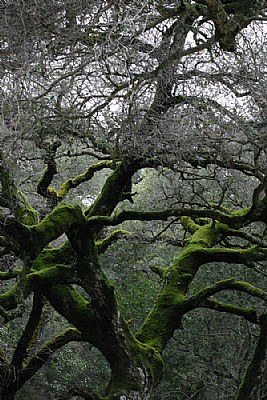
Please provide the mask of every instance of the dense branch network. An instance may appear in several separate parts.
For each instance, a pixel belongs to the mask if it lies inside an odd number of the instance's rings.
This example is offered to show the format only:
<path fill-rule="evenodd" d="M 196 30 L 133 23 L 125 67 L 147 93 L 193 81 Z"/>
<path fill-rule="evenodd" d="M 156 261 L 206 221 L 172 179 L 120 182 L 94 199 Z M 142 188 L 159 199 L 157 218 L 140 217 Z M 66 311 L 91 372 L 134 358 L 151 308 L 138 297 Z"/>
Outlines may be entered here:
<path fill-rule="evenodd" d="M 259 351 L 266 338 L 266 317 L 260 307 L 245 307 L 222 301 L 220 295 L 233 291 L 266 303 L 267 293 L 264 289 L 230 277 L 190 292 L 201 267 L 223 263 L 249 266 L 266 261 L 267 248 L 265 235 L 267 208 L 266 185 L 266 138 L 262 135 L 266 110 L 260 84 L 266 79 L 251 75 L 252 61 L 246 63 L 237 51 L 238 35 L 266 11 L 266 2 L 226 2 L 218 0 L 181 2 L 175 7 L 167 1 L 126 4 L 122 2 L 94 2 L 74 9 L 69 2 L 46 2 L 42 15 L 38 0 L 31 5 L 36 15 L 33 30 L 29 29 L 30 8 L 23 2 L 22 18 L 14 25 L 15 35 L 11 34 L 11 24 L 18 12 L 18 4 L 6 4 L 2 35 L 6 39 L 2 69 L 4 102 L 1 141 L 0 253 L 3 260 L 13 257 L 15 261 L 1 270 L 0 276 L 7 284 L 7 290 L 0 293 L 0 316 L 7 322 L 25 313 L 25 302 L 31 302 L 31 312 L 9 363 L 3 349 L 0 353 L 1 395 L 6 400 L 13 400 L 16 393 L 58 349 L 71 341 L 85 341 L 96 347 L 110 364 L 111 376 L 104 399 L 149 399 L 152 391 L 162 378 L 162 353 L 188 313 L 200 308 L 231 314 L 259 326 L 260 333 L 253 357 L 238 391 L 237 399 L 250 398 L 253 388 L 252 382 L 259 377 L 263 361 Z M 167 267 L 151 266 L 160 278 L 160 290 L 155 302 L 135 332 L 123 317 L 115 288 L 98 257 L 132 231 L 140 223 L 149 223 L 155 237 L 176 230 L 179 247 L 173 260 Z M 40 346 L 38 342 L 46 301 L 73 326 Z M 17 169 L 9 159 L 11 148 L 22 169 L 33 176 L 35 195 L 31 185 L 21 185 L 31 193 L 27 198 L 20 189 Z M 81 396 L 88 399 L 101 398 L 91 391 L 73 387 L 61 397 Z M 62 162 L 66 154 L 80 152 L 82 168 Z M 92 193 L 90 205 L 75 201 Z M 142 190 L 153 193 L 146 207 Z M 97 191 L 94 187 L 95 177 L 103 183 Z M 155 235 L 159 220 L 163 225 Z M 247 79 L 238 79 L 242 71 Z M 44 213 L 43 200 L 48 204 Z M 20 52 L 23 41 L 27 44 Z M 31 56 L 32 64 L 25 57 Z"/>

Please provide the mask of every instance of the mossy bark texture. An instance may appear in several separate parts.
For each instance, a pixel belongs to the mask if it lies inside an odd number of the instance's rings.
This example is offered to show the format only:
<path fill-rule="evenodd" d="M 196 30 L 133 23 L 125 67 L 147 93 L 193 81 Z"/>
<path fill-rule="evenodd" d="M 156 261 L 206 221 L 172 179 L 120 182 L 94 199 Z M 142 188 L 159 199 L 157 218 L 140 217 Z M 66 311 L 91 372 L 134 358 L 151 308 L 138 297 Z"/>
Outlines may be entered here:
<path fill-rule="evenodd" d="M 33 308 L 11 362 L 4 365 L 12 378 L 2 384 L 2 400 L 13 400 L 17 390 L 38 371 L 51 354 L 71 340 L 81 340 L 86 341 L 98 348 L 110 365 L 111 375 L 105 394 L 106 400 L 148 400 L 154 387 L 161 381 L 163 366 L 162 353 L 173 334 L 181 325 L 183 316 L 194 308 L 204 307 L 241 316 L 261 326 L 261 336 L 252 361 L 240 389 L 238 400 L 250 392 L 261 361 L 258 350 L 266 336 L 266 317 L 259 320 L 256 311 L 218 302 L 209 297 L 223 290 L 239 290 L 266 301 L 267 295 L 264 291 L 242 282 L 231 279 L 222 281 L 189 296 L 188 291 L 195 276 L 201 266 L 212 261 L 242 262 L 246 259 L 259 260 L 266 256 L 267 249 L 257 246 L 240 249 L 222 249 L 218 244 L 222 238 L 239 234 L 248 240 L 248 234 L 240 232 L 240 226 L 260 218 L 267 211 L 262 199 L 256 207 L 235 212 L 208 209 L 204 210 L 169 209 L 155 212 L 128 211 L 113 215 L 114 211 L 119 202 L 124 200 L 131 184 L 132 175 L 143 165 L 139 163 L 118 163 L 104 162 L 92 166 L 86 173 L 64 183 L 57 195 L 59 200 L 70 190 L 90 178 L 96 171 L 107 167 L 113 169 L 95 203 L 84 213 L 79 206 L 63 204 L 57 206 L 40 222 L 28 216 L 33 214 L 26 201 L 18 208 L 25 213 L 23 218 L 16 216 L 7 222 L 0 218 L 1 230 L 7 239 L 11 237 L 24 264 L 16 273 L 17 283 L 10 291 L 0 295 L 0 304 L 6 315 L 20 305 L 30 294 L 34 293 Z M 99 239 L 104 227 L 116 225 L 126 220 L 136 219 L 141 220 L 166 219 L 172 216 L 179 217 L 187 234 L 183 248 L 168 268 L 160 268 L 161 289 L 152 309 L 137 332 L 132 332 L 120 312 L 114 288 L 106 276 L 98 257 L 112 243 L 127 232 L 117 229 L 105 239 Z M 52 339 L 32 354 L 30 350 L 41 320 L 44 299 L 75 327 Z M 54 248 L 50 243 L 64 234 L 67 238 L 62 246 Z M 15 187 L 6 201 L 18 201 L 18 194 Z M 81 295 L 73 284 L 80 286 L 86 294 Z M 88 398 L 99 397 L 88 393 Z"/>

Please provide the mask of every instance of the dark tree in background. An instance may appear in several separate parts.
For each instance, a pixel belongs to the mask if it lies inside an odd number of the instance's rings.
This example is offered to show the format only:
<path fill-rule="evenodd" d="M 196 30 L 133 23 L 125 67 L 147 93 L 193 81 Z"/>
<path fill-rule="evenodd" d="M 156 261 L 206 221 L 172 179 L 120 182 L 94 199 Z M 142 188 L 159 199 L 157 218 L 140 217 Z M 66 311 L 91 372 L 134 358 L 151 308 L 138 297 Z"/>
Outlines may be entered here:
<path fill-rule="evenodd" d="M 178 341 L 184 318 L 198 309 L 215 311 L 244 320 L 258 330 L 257 341 L 237 390 L 229 395 L 229 399 L 257 399 L 266 397 L 264 382 L 267 338 L 266 237 L 267 210 L 266 157 L 266 1 L 223 1 L 219 0 L 151 1 L 7 0 L 0 3 L 1 154 L 0 243 L 2 289 L 0 296 L 0 314 L 4 324 L 23 316 L 25 323 L 11 356 L 2 348 L 0 354 L 0 397 L 4 400 L 12 400 L 23 386 L 49 359 L 55 352 L 71 341 L 86 342 L 98 349 L 110 366 L 110 379 L 104 393 L 81 387 L 67 388 L 61 398 L 81 397 L 85 399 L 149 399 L 162 379 L 164 352 L 174 334 Z M 156 299 L 138 326 L 124 318 L 114 282 L 105 269 L 117 258 L 110 255 L 102 265 L 101 256 L 119 241 L 126 248 L 132 236 L 141 243 L 147 241 L 160 246 L 164 240 L 176 248 L 173 260 L 166 265 L 148 265 L 158 278 L 160 288 Z M 258 286 L 230 275 L 204 285 L 198 285 L 200 269 L 212 277 L 213 268 L 230 265 L 258 274 Z M 70 324 L 65 330 L 40 344 L 40 336 L 47 306 L 56 311 Z M 125 255 L 125 268 L 131 268 Z"/>

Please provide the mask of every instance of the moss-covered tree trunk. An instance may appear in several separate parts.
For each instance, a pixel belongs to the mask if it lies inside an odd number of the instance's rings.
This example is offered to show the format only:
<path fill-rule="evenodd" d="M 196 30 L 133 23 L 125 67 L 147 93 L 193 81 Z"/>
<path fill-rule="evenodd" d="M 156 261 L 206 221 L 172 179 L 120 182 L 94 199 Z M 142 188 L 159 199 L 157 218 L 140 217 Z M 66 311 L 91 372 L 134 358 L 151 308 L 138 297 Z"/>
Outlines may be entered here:
<path fill-rule="evenodd" d="M 239 290 L 266 300 L 267 295 L 264 291 L 232 279 L 221 281 L 192 295 L 188 294 L 190 286 L 201 266 L 207 263 L 221 261 L 233 263 L 242 263 L 251 260 L 263 260 L 266 256 L 266 249 L 258 246 L 242 249 L 215 247 L 223 238 L 234 235 L 243 237 L 250 242 L 251 236 L 239 230 L 242 225 L 266 216 L 266 201 L 262 199 L 250 209 L 244 209 L 239 212 L 223 212 L 213 209 L 187 210 L 183 208 L 156 212 L 128 211 L 113 215 L 114 208 L 128 195 L 132 176 L 143 164 L 120 162 L 113 166 L 114 171 L 107 179 L 100 194 L 91 207 L 84 212 L 79 206 L 64 204 L 57 206 L 40 222 L 32 218 L 32 211 L 26 200 L 17 201 L 18 193 L 16 187 L 6 201 L 15 201 L 18 207 L 16 219 L 7 219 L 0 216 L 1 229 L 7 238 L 15 242 L 14 249 L 24 262 L 24 266 L 17 275 L 18 281 L 11 290 L 0 296 L 0 304 L 5 312 L 4 317 L 8 320 L 8 312 L 19 307 L 32 292 L 35 299 L 30 317 L 19 341 L 11 363 L 5 362 L 1 371 L 2 377 L 2 400 L 13 400 L 16 393 L 38 370 L 53 352 L 71 340 L 83 340 L 95 346 L 102 354 L 110 365 L 111 371 L 110 381 L 106 389 L 105 400 L 148 400 L 155 386 L 160 382 L 162 374 L 162 354 L 168 342 L 181 324 L 183 316 L 188 312 L 198 307 L 207 307 L 241 316 L 254 323 L 260 323 L 256 311 L 217 302 L 209 297 L 224 289 Z M 99 260 L 99 251 L 104 249 L 108 242 L 113 240 L 114 235 L 100 240 L 104 227 L 119 224 L 125 220 L 138 219 L 142 220 L 165 219 L 172 215 L 180 218 L 184 229 L 187 233 L 182 250 L 168 268 L 154 268 L 162 279 L 160 292 L 150 312 L 137 332 L 132 332 L 120 312 L 114 288 L 108 279 Z M 36 354 L 29 356 L 28 351 L 41 318 L 42 304 L 36 300 L 44 297 L 74 328 L 64 332 L 41 347 Z M 67 240 L 61 247 L 55 248 L 50 245 L 53 240 L 59 238 L 63 234 L 67 235 Z M 243 383 L 251 389 L 252 381 L 249 374 Z M 99 399 L 97 395 L 88 392 L 84 397 Z M 244 384 L 240 391 L 247 390 Z M 75 286 L 82 288 L 82 294 Z M 54 195 L 60 198 L 55 190 Z"/>

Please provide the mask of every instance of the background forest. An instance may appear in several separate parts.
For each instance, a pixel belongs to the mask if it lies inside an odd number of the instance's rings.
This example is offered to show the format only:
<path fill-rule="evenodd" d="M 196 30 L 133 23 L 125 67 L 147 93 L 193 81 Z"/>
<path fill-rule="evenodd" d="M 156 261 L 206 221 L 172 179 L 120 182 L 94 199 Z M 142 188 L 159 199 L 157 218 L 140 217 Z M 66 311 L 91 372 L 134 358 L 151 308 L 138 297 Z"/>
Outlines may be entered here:
<path fill-rule="evenodd" d="M 0 5 L 0 357 L 0 400 L 38 399 L 137 400 L 264 400 L 267 395 L 267 272 L 266 268 L 267 240 L 267 131 L 267 73 L 267 5 L 266 1 L 188 0 L 101 1 L 71 0 L 1 0 Z"/>

